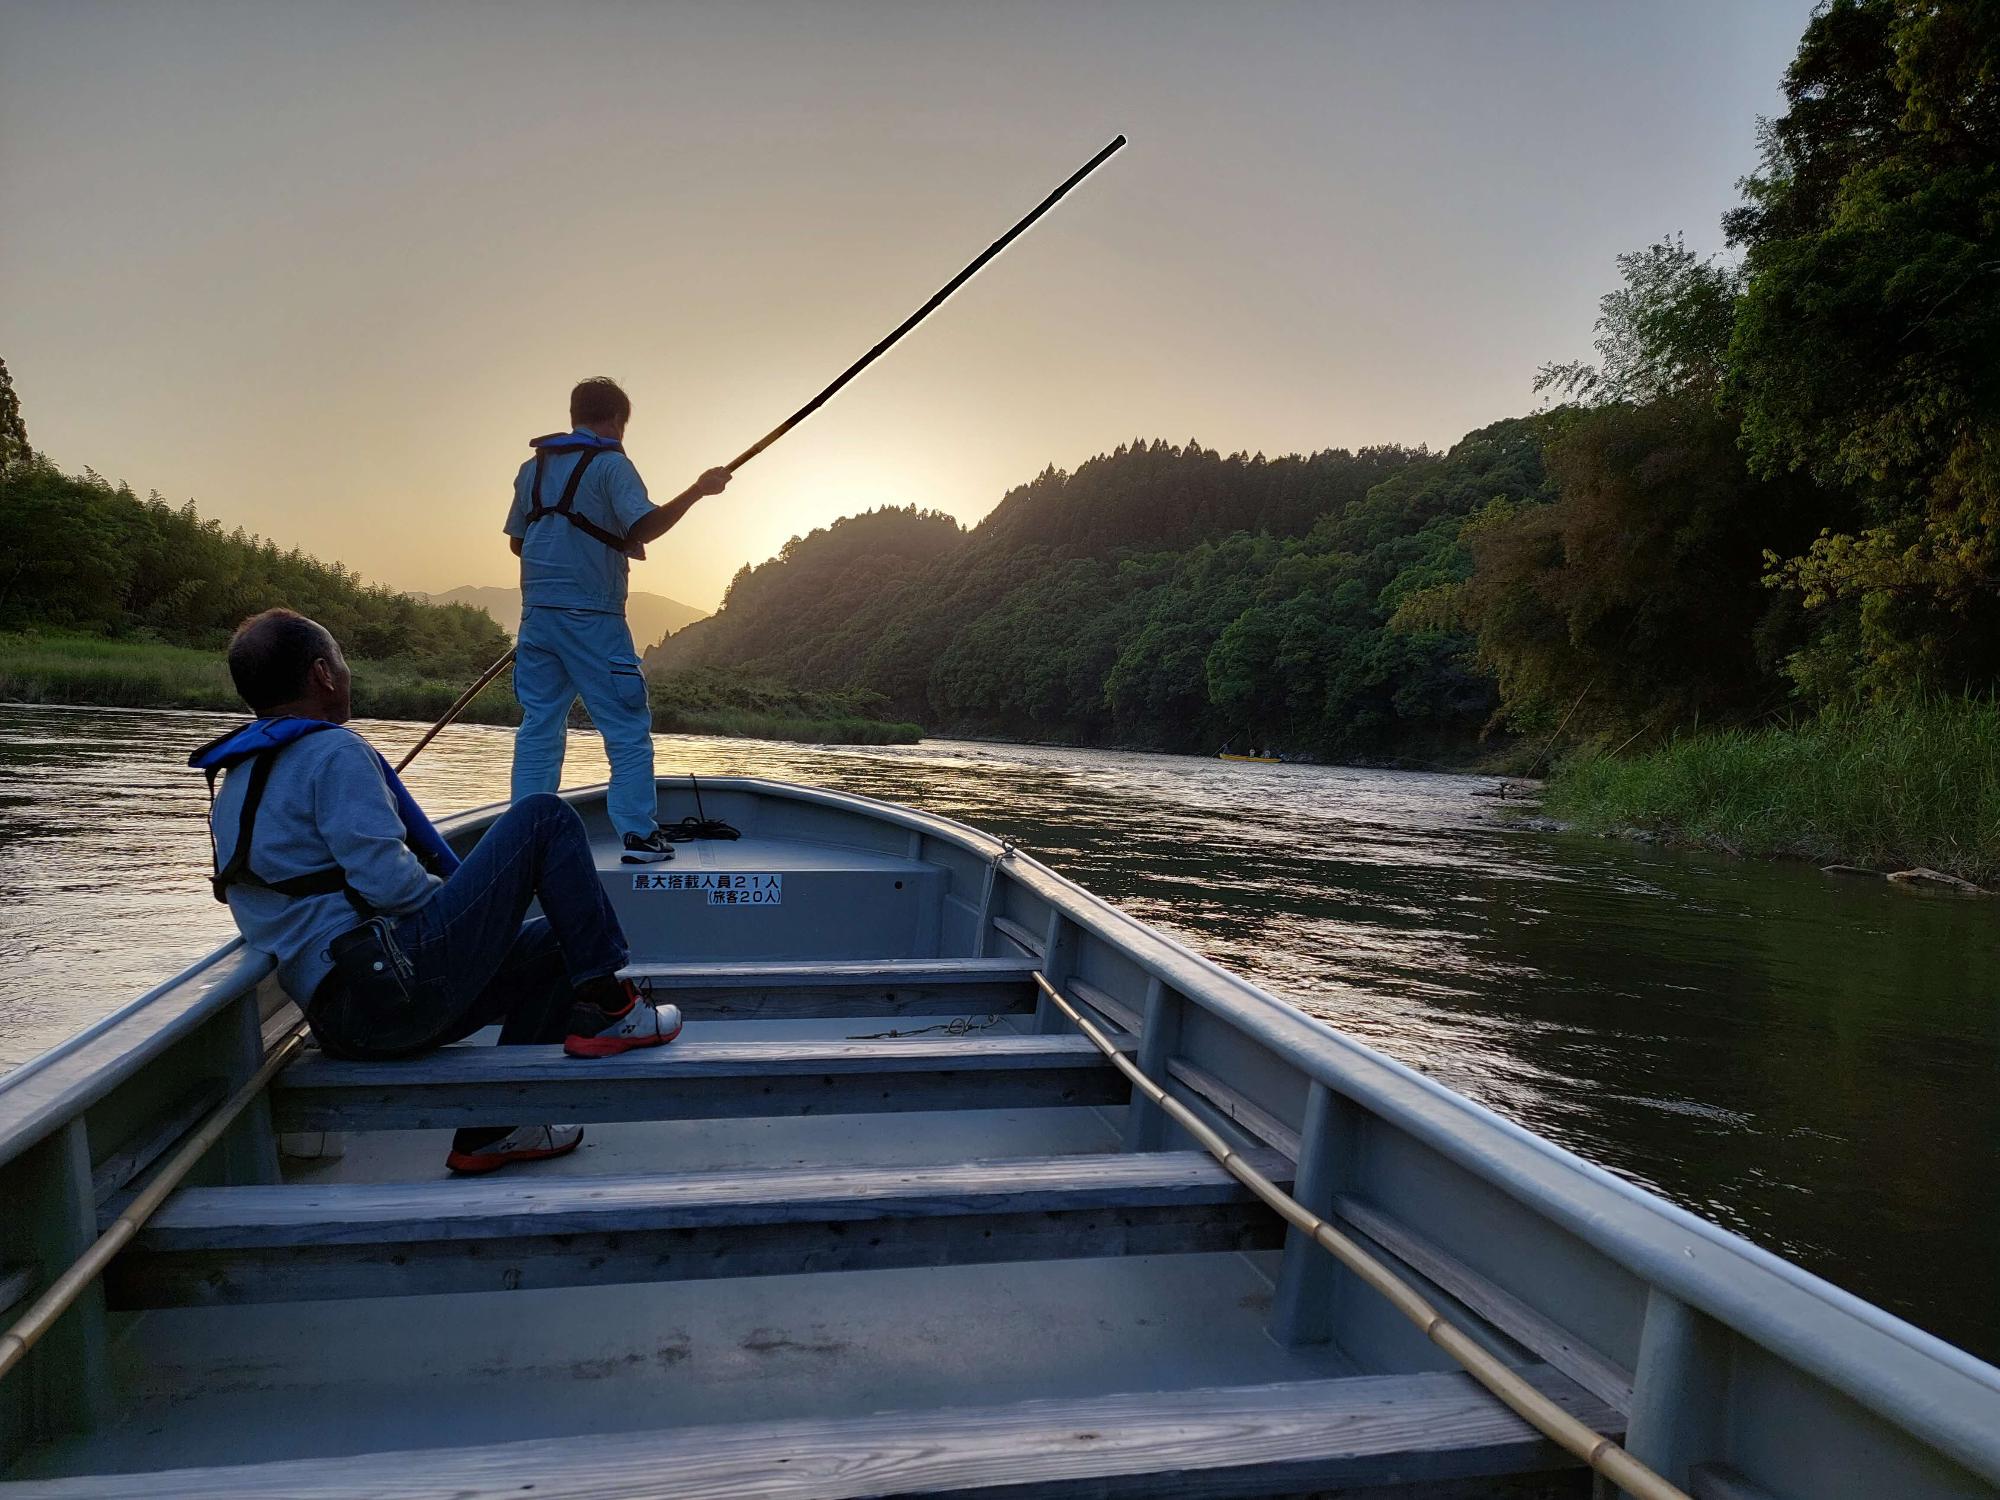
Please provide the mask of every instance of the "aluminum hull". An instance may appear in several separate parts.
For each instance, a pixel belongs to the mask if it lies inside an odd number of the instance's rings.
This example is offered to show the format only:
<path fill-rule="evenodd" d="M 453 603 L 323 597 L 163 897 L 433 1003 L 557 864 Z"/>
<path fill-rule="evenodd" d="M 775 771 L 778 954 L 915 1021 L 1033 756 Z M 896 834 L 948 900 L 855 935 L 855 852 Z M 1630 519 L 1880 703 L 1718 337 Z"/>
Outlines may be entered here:
<path fill-rule="evenodd" d="M 1456 1322 L 1690 1493 L 1727 1498 L 2000 1494 L 2000 1372 L 1463 1099 L 1219 968 L 984 833 L 916 811 L 826 791 L 740 777 L 702 782 L 704 808 L 746 832 L 643 873 L 616 863 L 598 789 L 575 792 L 643 976 L 691 1014 L 674 1048 L 594 1065 L 472 1045 L 388 1070 L 297 1062 L 0 1391 L 1 1496 L 235 1494 L 917 1494 L 1591 1494 L 1590 1476 L 1488 1397 L 1380 1298 L 1223 1181 L 1034 991 L 1038 968 L 1106 1027 L 1144 1070 L 1424 1290 Z M 233 944 L 0 1083 L 0 1301 L 19 1306 L 75 1255 L 190 1121 L 296 1019 L 261 958 Z M 522 1115 L 590 1121 L 585 1151 L 468 1186 L 443 1179 L 443 1131 Z M 499 810 L 487 807 L 444 825 L 465 846 Z M 661 780 L 663 817 L 693 810 L 685 783 Z"/>

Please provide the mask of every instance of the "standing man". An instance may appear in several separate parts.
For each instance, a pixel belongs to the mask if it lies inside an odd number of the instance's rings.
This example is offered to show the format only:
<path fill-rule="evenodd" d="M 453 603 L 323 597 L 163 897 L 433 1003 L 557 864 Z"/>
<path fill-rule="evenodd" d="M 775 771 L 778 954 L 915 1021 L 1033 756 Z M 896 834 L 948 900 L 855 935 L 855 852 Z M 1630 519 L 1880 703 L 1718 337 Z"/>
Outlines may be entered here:
<path fill-rule="evenodd" d="M 727 468 L 711 468 L 674 500 L 656 508 L 621 444 L 632 407 L 626 393 L 607 377 L 577 383 L 570 396 L 572 431 L 532 439 L 533 456 L 520 469 L 505 530 L 521 563 L 522 614 L 517 636 L 513 686 L 524 713 L 515 741 L 511 799 L 556 792 L 560 784 L 568 711 L 579 694 L 603 739 L 612 770 L 607 811 L 623 842 L 626 863 L 671 859 L 674 851 L 658 829 L 650 709 L 646 686 L 625 615 L 630 558 L 644 559 L 644 544 L 667 532 L 702 497 L 721 493 L 731 477 Z"/>

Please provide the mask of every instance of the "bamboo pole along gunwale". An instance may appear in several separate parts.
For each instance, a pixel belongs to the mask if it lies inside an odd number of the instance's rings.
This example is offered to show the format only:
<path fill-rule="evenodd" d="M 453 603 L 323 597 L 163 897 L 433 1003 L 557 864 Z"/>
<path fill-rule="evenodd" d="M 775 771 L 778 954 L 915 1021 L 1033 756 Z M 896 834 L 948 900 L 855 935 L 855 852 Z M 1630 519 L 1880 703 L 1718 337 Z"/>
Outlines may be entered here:
<path fill-rule="evenodd" d="M 127 1245 L 183 1179 L 303 1046 L 305 1023 L 303 1019 L 280 1040 L 251 1078 L 207 1115 L 118 1216 L 62 1275 L 49 1285 L 0 1338 L 0 1379 L 13 1370 L 111 1261 Z"/>
<path fill-rule="evenodd" d="M 1282 1218 L 1328 1252 L 1379 1294 L 1451 1357 L 1482 1386 L 1541 1433 L 1636 1500 L 1693 1500 L 1687 1493 L 1632 1456 L 1623 1447 L 1570 1414 L 1448 1320 L 1422 1294 L 1354 1240 L 1289 1195 L 1244 1160 L 1227 1139 L 1148 1076 L 1038 970 L 1032 976 L 1041 991 L 1141 1093 L 1183 1128 L 1235 1178 Z"/>
<path fill-rule="evenodd" d="M 1028 229 L 1072 189 L 1129 142 L 1121 133 L 1074 173 L 907 318 L 792 415 L 724 466 L 732 474 L 803 422 L 910 331 Z M 474 698 L 514 661 L 517 648 L 511 647 L 456 700 L 394 767 L 400 774 L 439 733 L 453 723 Z"/>

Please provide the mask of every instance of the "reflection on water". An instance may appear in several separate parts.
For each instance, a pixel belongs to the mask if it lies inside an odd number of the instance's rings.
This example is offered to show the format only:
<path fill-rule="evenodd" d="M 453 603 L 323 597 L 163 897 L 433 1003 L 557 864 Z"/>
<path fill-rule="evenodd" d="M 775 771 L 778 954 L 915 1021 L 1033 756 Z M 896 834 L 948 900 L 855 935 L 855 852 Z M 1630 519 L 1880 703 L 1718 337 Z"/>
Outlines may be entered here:
<path fill-rule="evenodd" d="M 1989 1358 L 2000 1356 L 2000 1315 L 1991 1280 L 2000 1256 L 1996 905 L 1914 895 L 1882 883 L 1832 880 L 1807 867 L 1747 863 L 1507 828 L 1476 779 L 1334 768 L 1248 766 L 1174 757 L 946 742 L 846 749 L 662 735 L 661 771 L 764 774 L 910 803 L 1005 835 L 1084 885 L 1406 1063 Z M 215 715 L 0 708 L 0 1069 L 19 1063 L 208 950 L 230 930 L 207 890 L 202 785 L 184 755 L 230 722 Z M 413 767 L 409 783 L 428 807 L 445 812 L 504 796 L 511 740 L 505 730 L 450 730 Z M 601 781 L 605 764 L 595 736 L 572 736 L 569 781 Z M 358 725 L 391 753 L 414 737 L 411 725 Z"/>

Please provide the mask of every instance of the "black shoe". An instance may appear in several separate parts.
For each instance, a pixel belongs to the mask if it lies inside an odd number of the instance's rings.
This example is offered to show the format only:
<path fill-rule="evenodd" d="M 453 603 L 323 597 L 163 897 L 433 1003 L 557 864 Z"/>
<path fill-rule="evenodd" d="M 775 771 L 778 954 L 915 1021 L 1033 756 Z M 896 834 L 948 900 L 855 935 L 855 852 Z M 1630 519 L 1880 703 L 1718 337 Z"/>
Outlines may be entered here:
<path fill-rule="evenodd" d="M 644 837 L 628 833 L 623 838 L 624 855 L 621 862 L 628 864 L 642 864 L 665 861 L 674 858 L 675 852 L 672 846 L 657 828 L 651 835 Z"/>

